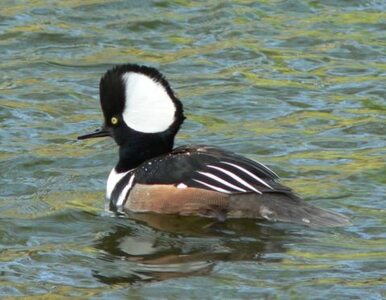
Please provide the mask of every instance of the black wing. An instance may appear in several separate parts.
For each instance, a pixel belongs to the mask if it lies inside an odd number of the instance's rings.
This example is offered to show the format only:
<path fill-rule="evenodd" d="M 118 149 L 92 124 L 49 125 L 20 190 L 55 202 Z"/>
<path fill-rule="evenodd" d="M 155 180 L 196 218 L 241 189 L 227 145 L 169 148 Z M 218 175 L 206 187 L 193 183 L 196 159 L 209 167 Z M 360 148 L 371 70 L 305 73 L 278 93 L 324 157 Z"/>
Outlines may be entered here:
<path fill-rule="evenodd" d="M 278 177 L 274 172 L 264 165 L 260 163 L 238 155 L 231 152 L 212 147 L 204 146 L 197 146 L 189 145 L 174 149 L 170 154 L 158 157 L 145 162 L 135 170 L 136 182 L 147 184 L 173 184 L 180 188 L 193 187 L 231 194 L 238 193 L 249 193 L 251 192 L 261 194 L 265 192 L 270 192 L 279 191 L 284 192 L 290 190 L 277 182 Z"/>

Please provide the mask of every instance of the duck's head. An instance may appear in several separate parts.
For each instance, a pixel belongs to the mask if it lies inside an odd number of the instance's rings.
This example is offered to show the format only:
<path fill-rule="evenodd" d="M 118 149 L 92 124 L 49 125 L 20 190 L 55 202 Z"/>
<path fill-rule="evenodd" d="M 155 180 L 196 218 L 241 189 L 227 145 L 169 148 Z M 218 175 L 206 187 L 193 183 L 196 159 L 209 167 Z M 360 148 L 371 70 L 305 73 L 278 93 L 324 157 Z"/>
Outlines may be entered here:
<path fill-rule="evenodd" d="M 89 134 L 79 136 L 78 139 L 83 139 L 110 136 L 114 139 L 119 146 L 124 146 L 130 144 L 160 139 L 165 142 L 173 144 L 174 138 L 184 119 L 182 103 L 175 95 L 169 84 L 162 74 L 154 68 L 150 67 L 132 64 L 126 64 L 117 66 L 107 71 L 102 77 L 100 83 L 100 102 L 104 117 L 104 123 L 101 129 Z"/>

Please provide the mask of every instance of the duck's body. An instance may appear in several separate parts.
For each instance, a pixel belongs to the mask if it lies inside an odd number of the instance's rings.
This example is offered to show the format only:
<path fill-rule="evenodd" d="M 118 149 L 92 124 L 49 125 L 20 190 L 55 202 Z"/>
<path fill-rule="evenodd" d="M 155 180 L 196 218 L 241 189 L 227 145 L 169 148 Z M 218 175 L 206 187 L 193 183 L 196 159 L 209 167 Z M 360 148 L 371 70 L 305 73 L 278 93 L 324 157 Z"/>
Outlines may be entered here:
<path fill-rule="evenodd" d="M 105 119 L 103 128 L 91 134 L 79 137 L 80 139 L 104 136 L 112 136 L 120 147 L 118 164 L 111 172 L 108 179 L 106 196 L 110 210 L 121 213 L 136 212 L 152 212 L 166 214 L 190 215 L 216 218 L 221 221 L 230 218 L 262 218 L 271 220 L 298 223 L 310 225 L 324 225 L 331 226 L 348 224 L 348 219 L 342 215 L 321 209 L 308 204 L 295 195 L 291 190 L 278 182 L 278 176 L 271 170 L 262 164 L 216 147 L 190 145 L 173 149 L 174 138 L 184 119 L 181 101 L 176 98 L 168 83 L 156 69 L 135 65 L 123 65 L 110 70 L 102 77 L 100 87 L 101 104 Z"/>

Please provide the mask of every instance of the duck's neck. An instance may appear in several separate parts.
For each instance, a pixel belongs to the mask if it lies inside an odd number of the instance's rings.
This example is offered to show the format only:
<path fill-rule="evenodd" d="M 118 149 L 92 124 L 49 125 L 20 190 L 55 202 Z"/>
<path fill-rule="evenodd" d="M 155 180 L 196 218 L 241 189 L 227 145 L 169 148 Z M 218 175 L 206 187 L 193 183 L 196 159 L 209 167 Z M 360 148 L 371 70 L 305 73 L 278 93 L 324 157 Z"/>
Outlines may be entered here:
<path fill-rule="evenodd" d="M 121 173 L 126 172 L 137 167 L 145 161 L 163 154 L 169 153 L 173 149 L 174 139 L 174 135 L 167 134 L 163 133 L 158 133 L 156 134 L 139 134 L 128 139 L 126 143 L 120 146 L 119 151 L 119 159 L 118 163 L 115 168 L 117 173 Z"/>

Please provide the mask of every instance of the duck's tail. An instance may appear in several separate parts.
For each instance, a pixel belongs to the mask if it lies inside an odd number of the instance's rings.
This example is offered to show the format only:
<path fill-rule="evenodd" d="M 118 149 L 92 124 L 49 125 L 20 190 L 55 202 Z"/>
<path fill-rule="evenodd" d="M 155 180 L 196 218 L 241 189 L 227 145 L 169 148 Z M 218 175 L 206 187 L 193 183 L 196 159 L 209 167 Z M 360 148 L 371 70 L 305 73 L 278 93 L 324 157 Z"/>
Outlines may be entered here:
<path fill-rule="evenodd" d="M 240 217 L 240 215 L 249 218 L 263 218 L 272 221 L 286 222 L 306 225 L 311 226 L 327 226 L 331 227 L 336 226 L 346 226 L 351 224 L 349 218 L 341 214 L 323 209 L 309 204 L 292 193 L 284 192 L 274 192 L 270 193 L 264 193 L 263 195 L 249 194 L 231 195 L 230 208 L 228 212 L 228 217 Z"/>

